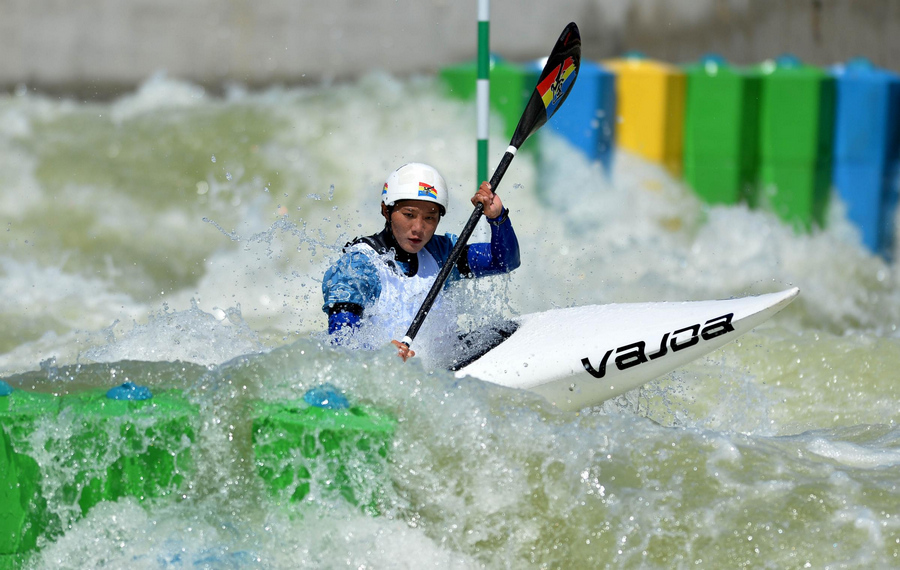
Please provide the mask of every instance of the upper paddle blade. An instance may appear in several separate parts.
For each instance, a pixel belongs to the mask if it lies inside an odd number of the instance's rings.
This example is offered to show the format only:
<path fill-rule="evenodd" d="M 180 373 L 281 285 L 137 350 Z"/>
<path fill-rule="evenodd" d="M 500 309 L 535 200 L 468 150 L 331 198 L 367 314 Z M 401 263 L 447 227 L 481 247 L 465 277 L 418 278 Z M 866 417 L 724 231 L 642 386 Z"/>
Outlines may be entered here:
<path fill-rule="evenodd" d="M 540 77 L 517 127 L 510 144 L 518 148 L 552 116 L 565 100 L 575 82 L 579 70 L 581 54 L 581 39 L 577 25 L 573 22 L 566 26 L 556 43 L 541 73 Z"/>

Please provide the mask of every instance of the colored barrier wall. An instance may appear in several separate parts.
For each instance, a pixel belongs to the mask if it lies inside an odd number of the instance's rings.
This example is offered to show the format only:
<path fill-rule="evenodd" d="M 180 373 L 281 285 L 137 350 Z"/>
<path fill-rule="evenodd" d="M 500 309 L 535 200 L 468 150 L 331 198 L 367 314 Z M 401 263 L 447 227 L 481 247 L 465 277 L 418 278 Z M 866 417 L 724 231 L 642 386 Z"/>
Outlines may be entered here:
<path fill-rule="evenodd" d="M 800 232 L 825 226 L 831 189 L 835 187 L 848 207 L 849 219 L 860 228 L 865 246 L 889 259 L 896 239 L 895 220 L 900 194 L 900 76 L 883 70 L 835 68 L 830 71 L 804 64 L 789 55 L 751 67 L 733 67 L 714 57 L 680 68 L 638 56 L 607 60 L 600 66 L 583 59 L 578 80 L 567 101 L 548 124 L 589 157 L 611 167 L 615 144 L 652 162 L 663 164 L 673 175 L 682 175 L 703 201 L 713 204 L 747 203 L 751 206 L 769 209 Z M 506 134 L 511 136 L 540 70 L 540 63 L 514 66 L 496 58 L 491 77 L 491 106 L 506 118 Z M 444 69 L 441 73 L 451 95 L 466 98 L 475 96 L 475 62 Z"/>
<path fill-rule="evenodd" d="M 731 66 L 721 58 L 709 57 L 685 67 L 687 81 L 684 132 L 684 178 L 704 201 L 711 204 L 733 204 L 753 201 L 757 182 L 760 72 Z"/>
<path fill-rule="evenodd" d="M 894 225 L 898 191 L 898 172 L 900 168 L 900 75 L 874 67 L 866 60 L 857 60 L 830 69 L 835 78 L 836 99 L 833 178 L 834 186 L 847 207 L 848 218 L 861 230 L 863 242 L 870 250 L 888 258 L 892 257 L 895 236 Z"/>
<path fill-rule="evenodd" d="M 621 58 L 601 62 L 616 75 L 616 96 L 617 112 L 616 141 L 618 145 L 651 161 L 662 164 L 675 175 L 680 175 L 682 170 L 683 135 L 686 79 L 684 72 L 679 68 L 660 62 L 638 57 Z"/>
<path fill-rule="evenodd" d="M 760 185 L 756 202 L 774 211 L 777 215 L 800 231 L 808 231 L 815 226 L 824 227 L 831 184 L 834 113 L 834 80 L 823 69 L 803 64 L 790 56 L 758 66 L 762 76 L 760 95 Z"/>

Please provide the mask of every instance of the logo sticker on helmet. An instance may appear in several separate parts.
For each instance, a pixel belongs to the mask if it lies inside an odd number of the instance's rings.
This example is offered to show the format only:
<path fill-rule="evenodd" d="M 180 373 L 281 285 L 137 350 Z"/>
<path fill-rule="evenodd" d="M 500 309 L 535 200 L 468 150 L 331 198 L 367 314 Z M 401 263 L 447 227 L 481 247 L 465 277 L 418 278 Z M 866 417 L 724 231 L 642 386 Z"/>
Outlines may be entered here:
<path fill-rule="evenodd" d="M 388 184 L 386 181 L 383 187 L 382 196 L 385 196 L 388 192 Z"/>
<path fill-rule="evenodd" d="M 427 184 L 421 181 L 419 184 L 418 196 L 423 197 L 427 197 L 432 199 L 437 200 L 437 192 L 434 186 Z"/>

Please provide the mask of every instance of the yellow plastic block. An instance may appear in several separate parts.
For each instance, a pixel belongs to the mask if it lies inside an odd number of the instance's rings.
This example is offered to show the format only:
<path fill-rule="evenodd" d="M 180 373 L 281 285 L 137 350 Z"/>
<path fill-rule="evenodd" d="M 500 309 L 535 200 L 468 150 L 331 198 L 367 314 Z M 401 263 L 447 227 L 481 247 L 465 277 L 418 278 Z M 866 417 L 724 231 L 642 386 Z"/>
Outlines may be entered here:
<path fill-rule="evenodd" d="M 604 61 L 603 64 L 616 74 L 617 115 L 616 136 L 618 146 L 654 162 L 662 164 L 675 175 L 681 175 L 682 161 L 686 81 L 685 73 L 677 67 L 653 60 L 638 58 L 624 58 Z"/>

